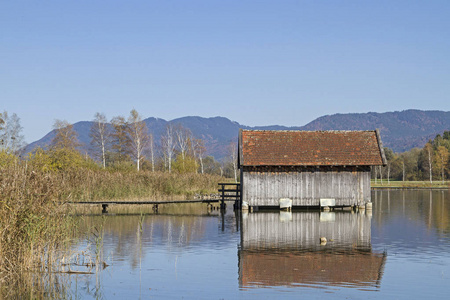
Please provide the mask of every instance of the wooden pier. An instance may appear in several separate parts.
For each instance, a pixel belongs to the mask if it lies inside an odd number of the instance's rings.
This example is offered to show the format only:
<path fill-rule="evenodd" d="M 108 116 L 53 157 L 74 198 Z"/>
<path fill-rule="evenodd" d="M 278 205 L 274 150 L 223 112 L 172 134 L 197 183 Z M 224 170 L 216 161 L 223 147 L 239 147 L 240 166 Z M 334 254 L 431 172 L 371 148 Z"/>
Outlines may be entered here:
<path fill-rule="evenodd" d="M 218 190 L 220 197 L 221 205 L 220 203 L 221 209 L 225 209 L 226 207 L 225 201 L 234 201 L 234 209 L 241 209 L 241 192 L 240 183 L 219 183 L 220 188 Z"/>
<path fill-rule="evenodd" d="M 212 206 L 212 203 L 217 203 L 221 200 L 217 199 L 204 199 L 200 200 L 180 200 L 158 201 L 94 201 L 72 202 L 65 202 L 69 204 L 86 205 L 101 205 L 102 209 L 102 213 L 108 213 L 107 208 L 111 205 L 153 205 L 153 211 L 158 212 L 159 205 L 170 204 L 184 204 L 201 203 L 205 203 L 209 206 Z M 227 201 L 233 201 L 231 200 L 224 200 Z"/>
<path fill-rule="evenodd" d="M 220 188 L 218 190 L 220 197 L 218 198 L 206 199 L 184 200 L 155 201 L 94 201 L 72 202 L 64 202 L 68 204 L 87 205 L 100 205 L 102 208 L 102 213 L 107 213 L 107 210 L 110 205 L 153 205 L 153 212 L 158 212 L 159 205 L 170 204 L 183 204 L 202 203 L 206 203 L 211 208 L 213 203 L 220 203 L 220 209 L 222 210 L 226 209 L 226 201 L 234 201 L 234 209 L 241 209 L 240 184 L 238 183 L 219 183 Z"/>

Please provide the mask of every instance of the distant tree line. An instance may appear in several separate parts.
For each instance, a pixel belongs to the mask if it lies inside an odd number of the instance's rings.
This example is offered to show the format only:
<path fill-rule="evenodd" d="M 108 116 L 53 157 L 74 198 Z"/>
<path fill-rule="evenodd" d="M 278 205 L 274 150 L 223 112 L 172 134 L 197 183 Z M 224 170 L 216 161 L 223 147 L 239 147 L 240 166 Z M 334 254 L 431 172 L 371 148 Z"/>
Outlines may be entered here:
<path fill-rule="evenodd" d="M 95 154 L 94 159 L 100 162 L 103 168 L 114 168 L 118 169 L 129 168 L 132 163 L 137 171 L 142 169 L 154 171 L 162 171 L 167 172 L 213 174 L 237 178 L 234 174 L 237 167 L 234 161 L 237 157 L 235 153 L 236 149 L 236 143 L 230 143 L 228 158 L 221 162 L 216 161 L 212 156 L 206 156 L 205 141 L 193 135 L 191 131 L 180 124 L 168 123 L 158 143 L 154 140 L 154 136 L 138 112 L 133 108 L 127 118 L 120 116 L 113 117 L 108 124 L 105 114 L 99 113 L 95 114 L 90 134 L 92 150 Z"/>
<path fill-rule="evenodd" d="M 231 142 L 227 148 L 227 157 L 220 162 L 207 154 L 204 140 L 193 135 L 191 131 L 180 124 L 168 123 L 158 143 L 154 140 L 154 136 L 143 120 L 141 115 L 133 108 L 127 118 L 120 116 L 113 117 L 109 122 L 104 114 L 96 113 L 90 130 L 92 157 L 78 150 L 81 145 L 73 125 L 63 120 L 56 120 L 54 124 L 55 134 L 47 150 L 37 148 L 27 157 L 33 159 L 34 163 L 41 164 L 43 169 L 61 169 L 80 166 L 85 167 L 100 167 L 106 169 L 123 171 L 140 170 L 165 172 L 210 174 L 224 176 L 238 181 L 237 148 L 237 142 Z M 445 131 L 442 136 L 438 134 L 433 140 L 429 140 L 423 148 L 415 148 L 403 153 L 394 153 L 390 148 L 384 148 L 387 163 L 386 167 L 372 167 L 372 178 L 376 180 L 419 181 L 445 181 L 450 175 L 450 131 Z M 19 117 L 15 114 L 10 115 L 5 111 L 0 114 L 0 152 L 16 155 L 20 155 L 24 148 L 25 144 Z"/>
<path fill-rule="evenodd" d="M 34 162 L 41 161 L 42 167 L 50 169 L 63 169 L 71 167 L 93 167 L 97 166 L 102 168 L 123 171 L 140 170 L 166 172 L 211 174 L 233 178 L 238 182 L 237 161 L 237 145 L 234 141 L 229 144 L 227 157 L 222 161 L 217 161 L 211 156 L 207 155 L 204 140 L 193 136 L 191 131 L 180 124 L 167 124 L 159 144 L 154 140 L 154 136 L 138 112 L 133 108 L 127 118 L 120 116 L 113 117 L 109 122 L 103 113 L 95 113 L 90 131 L 90 155 L 79 151 L 81 144 L 78 139 L 78 135 L 71 124 L 64 120 L 55 120 L 53 127 L 55 134 L 50 144 L 46 150 L 38 148 L 31 153 L 28 158 L 32 158 Z M 6 111 L 0 114 L 0 146 L 2 151 L 18 154 L 25 146 L 19 119 L 15 113 L 10 117 Z"/>
<path fill-rule="evenodd" d="M 387 165 L 384 167 L 374 167 L 372 170 L 372 177 L 376 180 L 382 179 L 387 180 L 410 181 L 440 181 L 444 182 L 450 176 L 450 131 L 444 131 L 443 135 L 438 134 L 433 140 L 429 140 L 422 149 L 418 148 L 414 148 L 409 151 L 401 153 L 394 153 L 390 148 L 384 148 L 385 155 L 387 160 Z"/>

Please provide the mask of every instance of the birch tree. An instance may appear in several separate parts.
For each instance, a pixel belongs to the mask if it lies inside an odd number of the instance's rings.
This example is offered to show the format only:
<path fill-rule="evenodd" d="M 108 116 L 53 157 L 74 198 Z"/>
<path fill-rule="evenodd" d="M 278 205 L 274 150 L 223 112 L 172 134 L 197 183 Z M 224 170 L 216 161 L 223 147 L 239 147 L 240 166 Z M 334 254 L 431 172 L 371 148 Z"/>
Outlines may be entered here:
<path fill-rule="evenodd" d="M 134 108 L 130 113 L 128 120 L 128 124 L 127 131 L 130 138 L 131 152 L 132 155 L 136 161 L 137 171 L 141 170 L 140 169 L 140 163 L 143 158 L 144 150 L 148 147 L 149 141 L 148 129 L 145 123 L 142 118 Z"/>
<path fill-rule="evenodd" d="M 106 168 L 106 152 L 109 146 L 111 136 L 109 135 L 111 134 L 108 126 L 106 116 L 102 113 L 97 112 L 94 117 L 93 124 L 90 130 L 91 143 L 98 152 L 98 156 L 101 159 L 103 168 Z"/>
<path fill-rule="evenodd" d="M 55 131 L 55 135 L 51 142 L 51 147 L 55 149 L 63 149 L 74 150 L 81 145 L 78 139 L 78 133 L 73 129 L 73 125 L 65 120 L 60 120 L 56 119 L 54 123 L 53 127 Z"/>
<path fill-rule="evenodd" d="M 380 182 L 382 186 L 383 183 L 383 179 L 382 170 L 382 166 L 378 166 L 379 170 L 380 178 Z"/>
<path fill-rule="evenodd" d="M 184 127 L 180 124 L 179 124 L 174 127 L 175 136 L 176 138 L 176 142 L 181 154 L 183 170 L 183 172 L 185 168 L 185 164 L 186 154 L 189 149 L 191 145 L 192 138 L 192 134 L 190 130 L 189 129 Z"/>
<path fill-rule="evenodd" d="M 161 144 L 163 152 L 168 169 L 169 173 L 171 173 L 173 156 L 174 157 L 175 156 L 176 140 L 174 129 L 173 125 L 169 123 L 166 127 L 165 133 L 162 135 L 161 140 Z"/>
<path fill-rule="evenodd" d="M 204 174 L 204 165 L 203 161 L 206 150 L 205 146 L 204 145 L 204 141 L 201 139 L 194 139 L 193 143 L 194 143 L 193 147 L 194 157 L 195 155 L 198 159 L 200 164 L 201 174 Z"/>
<path fill-rule="evenodd" d="M 6 124 L 7 123 L 6 120 L 8 116 L 7 112 L 5 110 L 2 114 L 0 111 L 0 149 L 5 150 L 7 147 L 8 142 L 7 138 L 5 141 L 5 134 L 4 132 Z"/>
<path fill-rule="evenodd" d="M 403 158 L 402 163 L 402 180 L 404 183 L 405 179 L 405 162 Z"/>
<path fill-rule="evenodd" d="M 391 165 L 394 160 L 395 160 L 396 156 L 392 150 L 390 148 L 384 147 L 384 151 L 387 163 L 387 165 L 385 169 L 387 169 L 387 176 L 388 184 L 390 183 L 391 171 Z"/>
<path fill-rule="evenodd" d="M 237 146 L 235 142 L 231 142 L 229 145 L 228 149 L 230 160 L 231 158 L 231 162 L 234 174 L 234 178 L 236 183 L 238 182 L 237 179 L 237 171 L 238 167 L 237 163 L 238 163 L 237 159 L 238 155 L 237 150 Z"/>
<path fill-rule="evenodd" d="M 433 147 L 431 143 L 429 142 L 425 145 L 424 149 L 426 154 L 429 171 L 429 178 L 431 184 L 432 182 L 432 172 L 433 154 Z"/>
<path fill-rule="evenodd" d="M 152 172 L 156 171 L 155 170 L 155 149 L 153 133 L 148 135 L 149 139 L 149 149 L 151 160 L 152 168 Z"/>
<path fill-rule="evenodd" d="M 20 119 L 14 112 L 10 117 L 6 111 L 1 114 L 0 112 L 0 148 L 11 153 L 17 154 L 25 145 L 24 141 L 24 137 L 21 133 L 23 129 L 20 123 Z"/>
<path fill-rule="evenodd" d="M 7 124 L 8 124 L 7 120 L 8 118 L 8 114 L 5 110 L 3 113 L 0 113 L 0 149 L 5 151 L 8 149 L 9 139 L 6 133 L 7 129 Z"/>
<path fill-rule="evenodd" d="M 123 116 L 117 116 L 112 118 L 111 122 L 113 129 L 111 136 L 112 143 L 112 147 L 113 151 L 117 154 L 119 161 L 123 161 L 127 159 L 130 151 L 130 146 L 131 142 L 127 132 L 128 123 Z"/>

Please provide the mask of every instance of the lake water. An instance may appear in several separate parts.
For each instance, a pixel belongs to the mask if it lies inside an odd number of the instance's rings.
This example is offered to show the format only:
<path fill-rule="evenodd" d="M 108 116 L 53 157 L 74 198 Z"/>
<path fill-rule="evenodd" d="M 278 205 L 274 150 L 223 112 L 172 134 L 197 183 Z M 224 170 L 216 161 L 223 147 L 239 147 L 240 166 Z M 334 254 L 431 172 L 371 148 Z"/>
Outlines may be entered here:
<path fill-rule="evenodd" d="M 380 190 L 372 192 L 373 212 L 344 212 L 322 213 L 317 211 L 287 212 L 234 213 L 231 206 L 224 215 L 217 211 L 208 212 L 205 205 L 176 205 L 161 207 L 158 215 L 150 212 L 142 217 L 135 208 L 128 211 L 110 209 L 108 216 L 83 216 L 83 226 L 93 228 L 104 239 L 89 237 L 76 247 L 77 251 L 90 247 L 92 253 L 96 251 L 109 266 L 91 275 L 63 275 L 67 285 L 69 298 L 116 299 L 259 299 L 324 298 L 351 299 L 448 299 L 450 283 L 450 200 L 448 191 L 416 191 Z M 320 244 L 320 237 L 327 237 L 327 243 Z M 100 242 L 103 247 L 95 247 Z"/>

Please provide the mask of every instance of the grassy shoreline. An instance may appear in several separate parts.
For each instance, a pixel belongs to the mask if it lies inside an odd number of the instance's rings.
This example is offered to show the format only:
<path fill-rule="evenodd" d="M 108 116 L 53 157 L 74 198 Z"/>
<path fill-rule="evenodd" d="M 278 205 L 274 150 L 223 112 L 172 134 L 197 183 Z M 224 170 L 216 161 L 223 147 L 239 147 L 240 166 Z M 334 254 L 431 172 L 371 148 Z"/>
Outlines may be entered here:
<path fill-rule="evenodd" d="M 422 189 L 420 188 L 427 189 L 450 189 L 450 181 L 445 181 L 444 183 L 441 181 L 435 181 L 431 183 L 428 181 L 394 181 L 390 180 L 389 182 L 386 180 L 381 181 L 379 180 L 375 181 L 371 179 L 371 188 L 391 188 L 396 189 L 394 188 L 401 189 L 415 188 Z"/>

